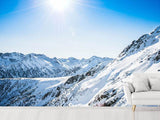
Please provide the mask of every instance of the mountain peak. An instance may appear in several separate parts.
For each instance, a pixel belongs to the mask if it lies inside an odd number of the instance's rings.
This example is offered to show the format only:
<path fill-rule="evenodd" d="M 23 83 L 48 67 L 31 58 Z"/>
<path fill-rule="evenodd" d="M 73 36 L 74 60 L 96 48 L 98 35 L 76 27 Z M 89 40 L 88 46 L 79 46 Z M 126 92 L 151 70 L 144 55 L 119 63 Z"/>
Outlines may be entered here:
<path fill-rule="evenodd" d="M 125 48 L 119 55 L 119 57 L 126 57 L 126 56 L 134 54 L 146 48 L 147 47 L 152 45 L 160 41 L 158 40 L 160 39 L 156 39 L 158 38 L 156 37 L 160 35 L 160 27 L 159 25 L 156 29 L 149 34 L 145 34 L 143 35 L 137 40 L 132 41 L 132 43 Z"/>

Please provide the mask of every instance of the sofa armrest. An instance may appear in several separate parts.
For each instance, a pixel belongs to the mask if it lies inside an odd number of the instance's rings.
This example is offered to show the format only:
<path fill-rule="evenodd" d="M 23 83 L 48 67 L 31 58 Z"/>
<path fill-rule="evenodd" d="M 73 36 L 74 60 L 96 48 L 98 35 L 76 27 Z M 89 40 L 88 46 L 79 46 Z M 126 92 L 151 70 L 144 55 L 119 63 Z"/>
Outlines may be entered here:
<path fill-rule="evenodd" d="M 131 98 L 132 92 L 135 92 L 130 88 L 131 84 L 130 86 L 131 83 L 125 83 L 123 86 L 124 91 L 127 102 L 127 103 L 131 105 L 132 103 L 132 96 Z"/>

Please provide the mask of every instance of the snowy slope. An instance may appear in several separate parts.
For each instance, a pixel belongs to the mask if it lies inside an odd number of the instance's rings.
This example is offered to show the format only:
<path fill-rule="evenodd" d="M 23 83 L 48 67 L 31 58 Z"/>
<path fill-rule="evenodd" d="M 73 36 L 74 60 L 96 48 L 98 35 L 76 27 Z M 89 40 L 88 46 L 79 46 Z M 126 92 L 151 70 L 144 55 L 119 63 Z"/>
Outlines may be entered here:
<path fill-rule="evenodd" d="M 20 53 L 12 52 L 14 53 L 0 53 L 0 78 L 15 78 L 24 77 L 28 78 L 43 77 L 63 77 L 63 76 L 79 74 L 87 71 L 93 67 L 104 61 L 108 63 L 114 59 L 109 58 L 105 58 L 95 57 L 95 60 L 92 60 L 92 57 L 88 59 L 84 59 L 80 60 L 75 58 L 62 59 L 54 58 L 50 58 L 42 54 L 29 54 L 25 55 Z"/>
<path fill-rule="evenodd" d="M 17 78 L 7 79 L 9 78 L 1 79 L 0 82 L 0 106 L 43 106 L 55 97 L 56 97 L 56 89 L 59 85 L 64 83 L 68 78 L 69 77 L 63 77 L 59 78 L 21 78 Z"/>
<path fill-rule="evenodd" d="M 82 81 L 87 78 L 92 76 L 100 71 L 105 68 L 106 64 L 105 62 L 104 62 L 91 69 L 87 72 L 81 75 L 70 76 L 57 78 L 8 78 L 0 79 L 0 95 L 1 93 L 0 100 L 0 106 L 59 106 L 70 105 L 66 102 L 68 101 L 69 103 L 69 99 L 75 92 L 73 88 L 76 88 L 80 81 Z"/>
<path fill-rule="evenodd" d="M 123 50 L 120 54 L 115 60 L 108 64 L 105 62 L 100 63 L 86 72 L 80 74 L 76 74 L 72 76 L 65 78 L 55 78 L 58 80 L 54 80 L 47 78 L 48 79 L 41 78 L 41 80 L 35 79 L 21 80 L 17 80 L 13 79 L 5 80 L 4 79 L 0 81 L 0 92 L 4 94 L 0 98 L 0 105 L 20 105 L 43 106 L 41 105 L 50 106 L 121 106 L 126 105 L 126 101 L 124 97 L 124 93 L 122 87 L 122 83 L 127 81 L 131 81 L 131 75 L 136 72 L 160 72 L 160 27 L 158 27 L 152 32 L 144 36 L 144 35 L 137 40 L 133 42 Z M 70 62 L 64 59 L 60 59 L 62 64 L 62 61 L 67 64 L 64 65 L 70 67 Z M 15 95 L 11 97 L 14 91 Z M 76 64 L 72 65 L 76 67 Z M 72 61 L 76 61 L 75 59 Z"/>

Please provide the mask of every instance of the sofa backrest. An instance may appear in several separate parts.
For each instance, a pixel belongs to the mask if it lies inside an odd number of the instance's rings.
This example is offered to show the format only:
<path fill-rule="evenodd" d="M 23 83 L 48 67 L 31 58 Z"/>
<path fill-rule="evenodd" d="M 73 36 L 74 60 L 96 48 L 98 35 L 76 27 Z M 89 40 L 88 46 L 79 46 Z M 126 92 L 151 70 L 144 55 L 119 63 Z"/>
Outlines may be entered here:
<path fill-rule="evenodd" d="M 135 92 L 140 92 L 152 90 L 155 91 L 160 90 L 160 73 L 134 73 L 132 77 L 132 83 L 135 89 Z"/>

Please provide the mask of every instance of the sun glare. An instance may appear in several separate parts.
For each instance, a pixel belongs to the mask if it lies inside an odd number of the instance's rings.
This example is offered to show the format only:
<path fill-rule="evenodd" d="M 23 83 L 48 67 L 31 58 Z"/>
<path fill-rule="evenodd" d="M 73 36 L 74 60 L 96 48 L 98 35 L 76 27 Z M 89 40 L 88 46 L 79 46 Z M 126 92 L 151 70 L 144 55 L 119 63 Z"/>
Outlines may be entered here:
<path fill-rule="evenodd" d="M 73 0 L 49 0 L 49 3 L 48 3 L 51 7 L 52 8 L 55 10 L 59 11 L 63 11 L 69 8 L 70 6 L 71 8 L 71 1 Z"/>

